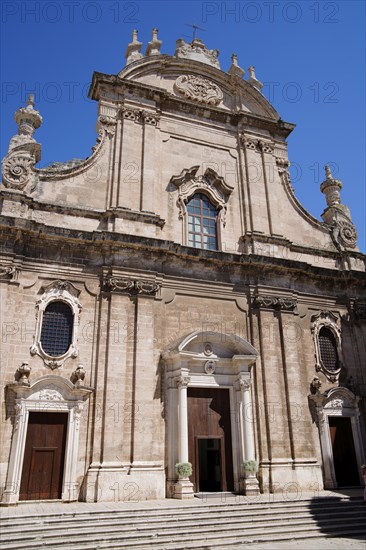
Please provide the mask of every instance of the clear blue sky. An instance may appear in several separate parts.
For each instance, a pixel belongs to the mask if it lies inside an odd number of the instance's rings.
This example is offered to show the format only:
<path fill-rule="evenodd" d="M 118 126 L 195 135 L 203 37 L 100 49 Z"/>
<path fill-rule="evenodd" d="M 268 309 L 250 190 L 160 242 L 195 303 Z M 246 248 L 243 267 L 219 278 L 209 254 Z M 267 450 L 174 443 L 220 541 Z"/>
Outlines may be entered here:
<path fill-rule="evenodd" d="M 221 69 L 228 70 L 232 52 L 238 53 L 239 64 L 244 68 L 255 65 L 258 79 L 265 83 L 263 90 L 283 119 L 298 124 L 288 140 L 294 187 L 297 197 L 312 214 L 319 218 L 325 207 L 325 199 L 319 190 L 325 163 L 332 163 L 335 176 L 343 181 L 342 202 L 348 205 L 359 234 L 359 248 L 365 252 L 365 39 L 365 5 L 364 1 L 289 1 L 273 0 L 234 2 L 174 2 L 59 0 L 15 1 L 3 0 L 1 4 L 1 96 L 2 126 L 1 157 L 6 154 L 9 139 L 16 131 L 13 115 L 15 110 L 24 103 L 28 92 L 35 92 L 37 105 L 44 119 L 43 126 L 35 134 L 42 147 L 41 167 L 53 162 L 88 157 L 95 142 L 96 102 L 87 99 L 87 92 L 93 71 L 115 74 L 125 65 L 124 55 L 133 28 L 137 28 L 145 49 L 153 27 L 159 28 L 159 38 L 163 41 L 162 52 L 173 55 L 178 37 L 189 40 L 192 30 L 185 23 L 194 23 L 206 29 L 199 34 L 208 47 L 220 50 Z"/>

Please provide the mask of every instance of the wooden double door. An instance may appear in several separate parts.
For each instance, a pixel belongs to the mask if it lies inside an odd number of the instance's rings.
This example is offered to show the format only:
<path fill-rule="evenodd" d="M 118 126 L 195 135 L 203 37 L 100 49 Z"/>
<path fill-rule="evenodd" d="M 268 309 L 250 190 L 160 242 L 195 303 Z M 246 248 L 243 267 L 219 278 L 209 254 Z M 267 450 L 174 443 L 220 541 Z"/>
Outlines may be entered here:
<path fill-rule="evenodd" d="M 61 499 L 64 466 L 68 413 L 46 413 L 30 412 L 29 417 L 23 464 L 19 500 L 28 500 Z"/>
<path fill-rule="evenodd" d="M 189 460 L 192 464 L 193 471 L 191 479 L 195 492 L 209 492 L 234 491 L 233 474 L 232 441 L 230 410 L 230 397 L 228 389 L 205 388 L 188 388 L 188 414 Z"/>

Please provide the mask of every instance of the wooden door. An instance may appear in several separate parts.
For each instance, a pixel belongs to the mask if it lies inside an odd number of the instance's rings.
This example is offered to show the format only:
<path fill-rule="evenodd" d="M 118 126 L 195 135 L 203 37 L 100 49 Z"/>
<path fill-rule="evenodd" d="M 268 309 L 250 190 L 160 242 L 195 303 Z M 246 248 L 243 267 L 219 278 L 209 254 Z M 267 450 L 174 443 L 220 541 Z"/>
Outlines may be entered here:
<path fill-rule="evenodd" d="M 228 389 L 205 388 L 188 388 L 188 428 L 189 460 L 192 464 L 193 470 L 191 479 L 195 492 L 204 491 L 232 491 L 234 487 L 233 476 L 232 443 L 230 409 L 230 397 Z"/>
<path fill-rule="evenodd" d="M 329 417 L 329 424 L 333 453 L 333 460 L 336 478 L 337 483 L 339 487 L 352 486 L 356 486 L 360 484 L 359 478 L 352 431 L 351 420 L 349 417 Z"/>
<path fill-rule="evenodd" d="M 19 499 L 25 500 L 61 499 L 67 426 L 68 413 L 46 413 L 30 412 L 29 417 L 24 457 Z"/>

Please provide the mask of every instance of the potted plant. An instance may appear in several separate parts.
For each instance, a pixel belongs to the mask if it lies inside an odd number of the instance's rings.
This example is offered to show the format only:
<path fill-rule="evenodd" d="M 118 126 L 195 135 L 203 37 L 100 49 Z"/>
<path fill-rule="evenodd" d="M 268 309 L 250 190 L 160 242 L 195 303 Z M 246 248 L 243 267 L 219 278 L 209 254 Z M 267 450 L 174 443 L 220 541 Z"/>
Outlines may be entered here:
<path fill-rule="evenodd" d="M 176 472 L 180 480 L 181 479 L 185 479 L 189 478 L 192 474 L 192 464 L 189 462 L 183 462 L 175 464 L 175 468 Z"/>
<path fill-rule="evenodd" d="M 254 477 L 258 470 L 258 466 L 256 461 L 254 460 L 247 460 L 242 463 L 242 469 L 246 477 Z"/>

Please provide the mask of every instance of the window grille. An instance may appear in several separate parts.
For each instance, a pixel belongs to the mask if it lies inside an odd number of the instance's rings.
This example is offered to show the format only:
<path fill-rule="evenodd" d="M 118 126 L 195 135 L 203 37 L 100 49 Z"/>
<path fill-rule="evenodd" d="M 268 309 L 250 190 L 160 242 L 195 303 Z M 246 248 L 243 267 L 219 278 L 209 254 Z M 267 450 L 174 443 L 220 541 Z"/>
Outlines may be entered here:
<path fill-rule="evenodd" d="M 337 345 L 335 337 L 332 331 L 328 328 L 322 327 L 319 332 L 319 337 L 318 335 L 319 342 L 320 354 L 322 362 L 325 368 L 329 371 L 335 371 L 339 369 L 339 362 L 337 349 Z"/>
<path fill-rule="evenodd" d="M 206 195 L 202 194 L 195 194 L 187 204 L 188 220 L 188 245 L 197 248 L 212 250 L 218 250 L 217 229 L 217 210 L 211 203 Z"/>
<path fill-rule="evenodd" d="M 72 342 L 73 318 L 73 314 L 71 308 L 65 303 L 61 301 L 53 301 L 46 307 L 43 316 L 41 335 L 41 344 L 44 352 L 51 356 L 56 357 L 60 356 L 67 352 Z"/>

